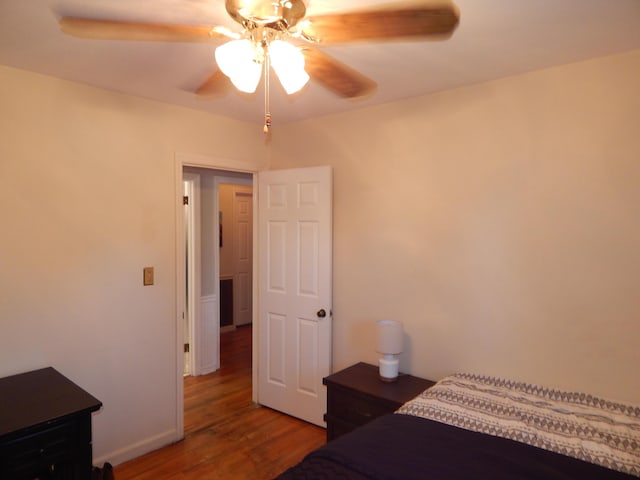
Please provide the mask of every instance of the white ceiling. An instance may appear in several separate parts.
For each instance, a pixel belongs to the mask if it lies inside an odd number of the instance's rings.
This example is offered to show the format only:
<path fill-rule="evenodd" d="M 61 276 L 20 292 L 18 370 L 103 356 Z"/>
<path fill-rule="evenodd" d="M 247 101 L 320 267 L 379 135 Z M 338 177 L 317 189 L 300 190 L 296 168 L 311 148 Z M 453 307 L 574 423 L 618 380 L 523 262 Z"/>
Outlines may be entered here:
<path fill-rule="evenodd" d="M 312 81 L 298 94 L 287 97 L 276 80 L 271 85 L 271 109 L 274 125 L 416 96 L 547 67 L 640 48 L 640 0 L 455 0 L 461 12 L 461 23 L 451 39 L 441 42 L 353 44 L 322 49 L 378 82 L 377 92 L 365 100 L 343 100 Z M 217 24 L 240 30 L 226 13 L 222 0 L 0 0 L 0 64 L 6 65 L 260 124 L 263 120 L 264 100 L 261 87 L 255 95 L 241 94 L 233 90 L 214 98 L 197 97 L 192 92 L 216 70 L 213 57 L 214 44 L 101 41 L 73 38 L 59 32 L 57 20 L 61 15 L 185 24 Z M 338 12 L 351 8 L 391 2 L 376 0 L 309 0 L 307 13 Z"/>

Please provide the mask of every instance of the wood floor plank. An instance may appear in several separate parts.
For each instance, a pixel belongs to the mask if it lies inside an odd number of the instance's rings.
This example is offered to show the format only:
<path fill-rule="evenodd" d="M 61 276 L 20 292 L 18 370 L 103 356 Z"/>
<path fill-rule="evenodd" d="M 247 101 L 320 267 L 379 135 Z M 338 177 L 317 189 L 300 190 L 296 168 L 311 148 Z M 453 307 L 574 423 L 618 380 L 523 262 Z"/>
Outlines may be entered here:
<path fill-rule="evenodd" d="M 184 379 L 185 429 L 185 439 L 115 467 L 114 471 L 116 480 L 233 480 L 237 479 L 268 480 L 298 462 L 309 452 L 325 443 L 325 430 L 319 427 L 255 404 L 251 401 L 251 326 L 246 326 L 220 335 L 221 368 L 212 374 Z"/>

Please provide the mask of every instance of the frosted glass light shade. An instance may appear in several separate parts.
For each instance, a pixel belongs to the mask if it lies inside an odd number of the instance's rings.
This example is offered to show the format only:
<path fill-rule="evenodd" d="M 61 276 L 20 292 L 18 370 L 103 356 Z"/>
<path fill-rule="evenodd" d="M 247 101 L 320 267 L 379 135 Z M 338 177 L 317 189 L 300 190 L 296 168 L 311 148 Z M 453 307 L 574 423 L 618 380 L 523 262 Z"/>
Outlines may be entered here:
<path fill-rule="evenodd" d="M 259 60 L 259 53 L 256 49 L 257 47 L 248 39 L 236 40 L 228 42 L 216 48 L 215 53 L 216 61 L 220 69 L 232 82 L 238 90 L 248 93 L 254 93 L 259 83 L 262 71 L 262 64 Z"/>
<path fill-rule="evenodd" d="M 377 323 L 377 344 L 376 351 L 383 354 L 397 355 L 403 351 L 403 337 L 404 335 L 402 323 L 394 320 L 379 320 Z"/>
<path fill-rule="evenodd" d="M 309 76 L 304 69 L 305 65 L 304 57 L 301 51 L 290 43 L 279 40 L 275 40 L 269 44 L 269 53 L 271 64 L 283 87 L 288 94 L 294 93 L 302 89 L 309 79 Z"/>
<path fill-rule="evenodd" d="M 400 322 L 393 320 L 379 320 L 377 323 L 377 342 L 376 351 L 383 355 L 379 360 L 379 376 L 382 381 L 387 382 L 396 382 L 399 371 L 399 359 L 395 356 L 402 352 L 403 348 L 403 327 Z"/>

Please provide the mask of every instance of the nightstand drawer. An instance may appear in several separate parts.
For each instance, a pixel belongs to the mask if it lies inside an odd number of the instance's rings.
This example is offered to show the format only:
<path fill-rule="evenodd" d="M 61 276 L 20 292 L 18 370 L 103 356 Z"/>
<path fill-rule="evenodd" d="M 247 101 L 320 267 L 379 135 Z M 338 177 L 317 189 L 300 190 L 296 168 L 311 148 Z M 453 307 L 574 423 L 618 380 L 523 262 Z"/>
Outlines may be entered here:
<path fill-rule="evenodd" d="M 43 468 L 47 470 L 50 466 L 67 462 L 72 458 L 76 442 L 74 441 L 75 429 L 73 423 L 66 423 L 42 430 L 27 436 L 2 444 L 2 470 L 10 472 L 20 478 L 25 477 L 31 473 L 41 472 Z"/>
<path fill-rule="evenodd" d="M 336 388 L 330 390 L 328 397 L 328 412 L 330 412 L 332 417 L 340 419 L 352 425 L 362 425 L 372 420 L 377 417 L 390 412 L 396 409 L 396 405 L 392 403 L 368 397 L 346 389 Z"/>
<path fill-rule="evenodd" d="M 360 426 L 345 422 L 339 418 L 330 416 L 326 416 L 327 428 L 327 439 L 331 439 L 336 438 L 350 432 L 356 428 Z"/>
<path fill-rule="evenodd" d="M 388 383 L 380 381 L 377 366 L 360 362 L 352 366 L 337 372 L 323 379 L 323 383 L 327 386 L 327 411 L 325 417 L 327 424 L 327 441 L 332 440 L 380 416 L 394 412 L 404 403 L 433 385 L 432 381 L 404 374 L 400 375 L 396 382 Z"/>

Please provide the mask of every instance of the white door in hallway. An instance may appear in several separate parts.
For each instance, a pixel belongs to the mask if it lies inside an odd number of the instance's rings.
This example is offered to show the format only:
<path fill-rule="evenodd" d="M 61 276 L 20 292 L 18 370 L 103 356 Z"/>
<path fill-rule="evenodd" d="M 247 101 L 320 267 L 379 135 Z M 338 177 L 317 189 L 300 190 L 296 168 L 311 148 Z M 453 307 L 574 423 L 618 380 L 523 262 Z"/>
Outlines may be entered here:
<path fill-rule="evenodd" d="M 233 313 L 235 325 L 245 325 L 251 323 L 252 319 L 252 277 L 253 257 L 252 253 L 253 223 L 252 208 L 253 200 L 251 187 L 238 186 L 233 191 L 233 255 L 234 271 L 233 294 Z"/>
<path fill-rule="evenodd" d="M 268 171 L 259 173 L 258 190 L 259 299 L 258 324 L 259 351 L 258 372 L 258 403 L 324 427 L 323 416 L 326 410 L 326 392 L 321 379 L 331 373 L 332 305 L 332 172 L 330 166 L 298 169 Z"/>

